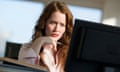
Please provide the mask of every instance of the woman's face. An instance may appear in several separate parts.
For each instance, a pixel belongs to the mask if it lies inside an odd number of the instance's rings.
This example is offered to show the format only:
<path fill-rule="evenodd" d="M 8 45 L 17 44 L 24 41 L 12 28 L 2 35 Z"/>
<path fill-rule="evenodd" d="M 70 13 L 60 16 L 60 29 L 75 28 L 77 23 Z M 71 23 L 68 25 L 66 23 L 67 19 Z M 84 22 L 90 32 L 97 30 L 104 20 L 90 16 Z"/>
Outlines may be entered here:
<path fill-rule="evenodd" d="M 66 18 L 65 14 L 62 13 L 58 11 L 56 13 L 55 11 L 47 21 L 46 24 L 46 29 L 45 30 L 46 36 L 50 36 L 56 38 L 54 39 L 59 40 L 61 38 L 65 31 L 66 27 Z"/>

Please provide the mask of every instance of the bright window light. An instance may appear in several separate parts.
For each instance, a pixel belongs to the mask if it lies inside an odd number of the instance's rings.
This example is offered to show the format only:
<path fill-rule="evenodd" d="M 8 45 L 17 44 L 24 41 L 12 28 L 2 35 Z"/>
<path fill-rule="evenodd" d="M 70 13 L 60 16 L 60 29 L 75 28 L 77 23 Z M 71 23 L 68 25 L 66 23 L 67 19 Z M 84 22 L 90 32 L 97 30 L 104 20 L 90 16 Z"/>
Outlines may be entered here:
<path fill-rule="evenodd" d="M 96 22 L 101 22 L 102 14 L 102 10 L 94 8 L 89 8 L 77 6 L 68 5 L 74 17 L 75 20 L 77 18 L 78 19 L 91 21 Z"/>
<path fill-rule="evenodd" d="M 0 10 L 1 8 L 0 13 L 0 38 L 4 37 L 5 39 L 5 36 L 8 40 L 9 41 L 13 42 L 22 43 L 27 42 L 31 40 L 32 32 L 33 34 L 33 28 L 36 23 L 37 20 L 40 15 L 44 5 L 41 3 L 32 2 L 26 1 L 0 1 Z"/>

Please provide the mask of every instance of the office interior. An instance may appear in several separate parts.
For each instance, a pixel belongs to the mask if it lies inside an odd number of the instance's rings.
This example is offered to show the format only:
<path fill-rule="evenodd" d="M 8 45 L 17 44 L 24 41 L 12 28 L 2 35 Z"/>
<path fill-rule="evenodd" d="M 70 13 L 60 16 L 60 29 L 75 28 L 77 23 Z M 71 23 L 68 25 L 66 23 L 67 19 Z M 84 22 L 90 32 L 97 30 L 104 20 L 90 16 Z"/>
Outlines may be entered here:
<path fill-rule="evenodd" d="M 120 0 L 61 0 L 59 1 L 63 1 L 70 5 L 84 7 L 89 8 L 93 8 L 98 9 L 102 11 L 101 18 L 100 22 L 104 24 L 115 26 L 119 27 L 120 25 L 120 7 L 119 9 L 120 5 Z M 10 46 L 14 46 L 14 45 L 12 45 L 8 42 L 10 42 L 8 39 L 7 41 L 7 38 L 1 36 L 6 36 L 8 35 L 4 35 L 0 34 L 0 40 L 1 38 L 0 43 L 0 48 L 2 52 L 1 52 L 2 54 L 0 56 L 3 57 L 8 56 L 9 58 L 9 54 L 7 54 L 5 53 L 7 48 L 5 47 L 9 46 L 12 47 Z M 46 4 L 50 1 L 53 1 L 51 0 L 20 0 L 18 1 L 26 2 L 41 3 Z M 106 68 L 108 69 L 104 72 L 118 72 L 116 71 L 115 71 L 111 68 Z M 19 48 L 24 42 L 22 43 L 23 42 L 18 43 L 20 42 L 12 42 L 12 40 L 11 43 L 16 43 Z M 16 44 L 15 46 L 16 47 Z"/>

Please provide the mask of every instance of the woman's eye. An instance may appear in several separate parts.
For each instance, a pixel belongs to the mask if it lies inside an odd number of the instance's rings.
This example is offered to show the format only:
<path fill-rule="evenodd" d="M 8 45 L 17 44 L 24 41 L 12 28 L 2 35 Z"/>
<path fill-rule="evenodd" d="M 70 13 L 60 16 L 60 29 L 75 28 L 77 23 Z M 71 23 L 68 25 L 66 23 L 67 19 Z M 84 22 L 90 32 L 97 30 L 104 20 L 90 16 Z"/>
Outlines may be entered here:
<path fill-rule="evenodd" d="M 63 27 L 65 27 L 65 24 L 59 24 Z"/>

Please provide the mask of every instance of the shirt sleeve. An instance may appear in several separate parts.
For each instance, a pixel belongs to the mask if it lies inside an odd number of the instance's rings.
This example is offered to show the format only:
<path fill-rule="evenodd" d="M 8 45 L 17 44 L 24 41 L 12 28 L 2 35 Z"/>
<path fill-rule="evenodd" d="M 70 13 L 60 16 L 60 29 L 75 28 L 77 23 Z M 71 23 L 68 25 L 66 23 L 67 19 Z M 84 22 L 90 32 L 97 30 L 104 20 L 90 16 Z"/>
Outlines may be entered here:
<path fill-rule="evenodd" d="M 31 44 L 23 44 L 21 48 L 20 49 L 18 57 L 18 60 L 24 62 L 31 64 L 39 64 L 39 58 L 40 60 L 39 54 L 38 56 L 32 48 L 31 49 Z"/>

